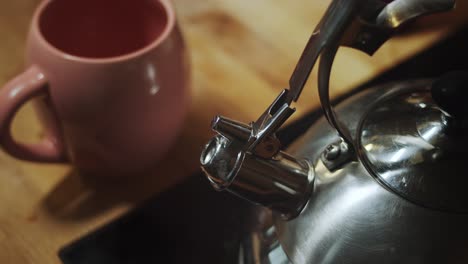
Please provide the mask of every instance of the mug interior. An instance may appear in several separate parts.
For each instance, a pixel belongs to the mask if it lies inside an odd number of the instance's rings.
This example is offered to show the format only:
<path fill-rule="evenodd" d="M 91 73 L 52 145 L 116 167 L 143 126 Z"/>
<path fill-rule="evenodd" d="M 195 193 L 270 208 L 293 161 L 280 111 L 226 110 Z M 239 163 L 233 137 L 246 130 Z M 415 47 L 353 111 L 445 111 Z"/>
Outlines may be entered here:
<path fill-rule="evenodd" d="M 108 58 L 122 56 L 142 49 L 157 40 L 168 25 L 168 13 L 165 7 L 159 0 L 52 0 L 45 7 L 40 14 L 38 19 L 39 29 L 45 40 L 51 45 L 65 53 L 80 57 L 91 58 Z"/>

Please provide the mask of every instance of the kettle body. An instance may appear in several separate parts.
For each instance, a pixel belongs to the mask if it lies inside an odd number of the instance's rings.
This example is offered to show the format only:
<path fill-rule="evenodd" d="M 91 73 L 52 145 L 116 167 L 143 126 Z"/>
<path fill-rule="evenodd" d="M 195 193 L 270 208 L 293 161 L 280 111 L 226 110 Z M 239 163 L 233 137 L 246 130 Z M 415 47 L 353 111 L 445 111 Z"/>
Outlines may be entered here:
<path fill-rule="evenodd" d="M 314 162 L 315 178 L 313 194 L 299 216 L 290 220 L 286 220 L 276 213 L 274 217 L 276 234 L 284 252 L 293 263 L 462 263 L 468 263 L 468 228 L 466 224 L 468 217 L 467 213 L 435 208 L 409 200 L 391 189 L 375 175 L 367 169 L 361 158 L 348 163 L 341 168 L 332 172 L 325 167 L 321 159 L 321 154 L 329 145 L 338 140 L 336 133 L 323 117 L 311 127 L 306 134 L 296 141 L 287 151 L 295 156 L 304 157 Z M 350 130 L 354 140 L 359 141 L 358 137 L 368 132 L 363 130 L 362 123 L 367 111 L 374 111 L 373 105 L 380 106 L 385 99 L 401 93 L 411 95 L 428 86 L 431 81 L 413 81 L 402 83 L 395 83 L 367 90 L 350 98 L 338 106 L 337 113 L 343 122 Z M 462 176 L 456 171 L 445 171 L 439 175 L 431 175 L 431 177 L 441 177 L 449 185 L 454 176 Z"/>

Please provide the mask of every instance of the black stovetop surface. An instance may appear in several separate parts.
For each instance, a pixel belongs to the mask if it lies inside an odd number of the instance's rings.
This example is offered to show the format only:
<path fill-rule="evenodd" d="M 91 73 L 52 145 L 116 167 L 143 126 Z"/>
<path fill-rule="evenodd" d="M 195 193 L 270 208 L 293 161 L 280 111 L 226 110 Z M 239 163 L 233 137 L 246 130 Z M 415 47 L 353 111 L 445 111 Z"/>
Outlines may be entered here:
<path fill-rule="evenodd" d="M 85 264 L 174 263 L 235 263 L 239 241 L 245 234 L 252 206 L 242 200 L 227 193 L 216 193 L 202 174 L 198 173 L 179 185 L 154 197 L 129 213 L 63 248 L 58 254 L 64 264 Z M 468 27 L 465 27 L 447 39 L 365 84 L 355 89 L 350 93 L 335 100 L 337 102 L 365 88 L 384 82 L 414 78 L 436 77 L 448 71 L 468 68 Z M 282 130 L 279 135 L 283 142 L 288 143 L 302 134 L 321 115 L 321 111 L 317 109 Z"/>

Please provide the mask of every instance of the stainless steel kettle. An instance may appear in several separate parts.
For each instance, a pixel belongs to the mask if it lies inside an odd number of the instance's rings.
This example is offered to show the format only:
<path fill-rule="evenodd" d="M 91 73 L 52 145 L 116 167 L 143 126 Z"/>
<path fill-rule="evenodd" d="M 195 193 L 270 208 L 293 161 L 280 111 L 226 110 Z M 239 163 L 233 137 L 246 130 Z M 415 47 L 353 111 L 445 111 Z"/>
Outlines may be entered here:
<path fill-rule="evenodd" d="M 240 252 L 241 263 L 468 263 L 468 153 L 468 107 L 464 101 L 467 96 L 468 72 L 453 72 L 435 80 L 421 80 L 393 83 L 359 93 L 339 105 L 335 112 L 329 102 L 329 79 L 334 57 L 341 44 L 372 54 L 403 24 L 421 15 L 450 10 L 455 7 L 455 0 L 402 0 L 390 1 L 368 0 L 333 0 L 311 37 L 290 80 L 290 87 L 282 92 L 257 121 L 247 124 L 217 116 L 211 126 L 218 133 L 206 146 L 201 156 L 202 168 L 216 190 L 225 190 L 269 209 L 258 209 L 256 216 L 261 225 L 254 230 Z M 298 99 L 311 70 L 320 55 L 318 86 L 320 99 L 325 115 L 285 152 L 275 133 L 294 111 L 291 104 Z"/>

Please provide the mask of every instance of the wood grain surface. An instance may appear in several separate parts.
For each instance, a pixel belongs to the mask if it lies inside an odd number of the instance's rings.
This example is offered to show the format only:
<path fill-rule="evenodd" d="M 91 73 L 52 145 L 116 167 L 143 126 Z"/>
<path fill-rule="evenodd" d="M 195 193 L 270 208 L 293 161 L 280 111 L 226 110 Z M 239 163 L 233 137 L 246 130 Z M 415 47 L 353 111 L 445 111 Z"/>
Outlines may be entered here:
<path fill-rule="evenodd" d="M 272 0 L 206 0 L 202 1 L 186 0 L 174 0 L 179 22 L 190 50 L 193 73 L 192 106 L 184 128 L 177 143 L 162 161 L 155 161 L 156 171 L 153 175 L 116 182 L 103 179 L 85 179 L 76 175 L 71 167 L 64 165 L 38 164 L 18 161 L 0 151 L 0 263 L 60 263 L 56 253 L 62 246 L 118 216 L 148 197 L 164 190 L 187 177 L 197 170 L 199 154 L 203 145 L 211 135 L 209 128 L 211 118 L 218 113 L 246 122 L 256 119 L 283 88 L 287 87 L 287 82 L 306 41 L 328 4 L 329 0 L 294 1 Z M 340 51 L 333 70 L 332 81 L 332 96 L 342 93 L 422 50 L 454 30 L 468 19 L 467 1 L 458 1 L 459 8 L 453 12 L 425 18 L 412 25 L 404 34 L 389 41 L 373 58 L 347 48 Z M 15 0 L 11 1 L 0 1 L 0 86 L 22 70 L 26 34 L 31 15 L 39 0 Z M 20 111 L 13 125 L 13 131 L 17 138 L 29 142 L 36 142 L 41 136 L 41 128 L 30 105 L 26 105 Z M 298 111 L 295 117 L 319 105 L 315 90 L 316 71 L 313 75 L 297 105 Z"/>

